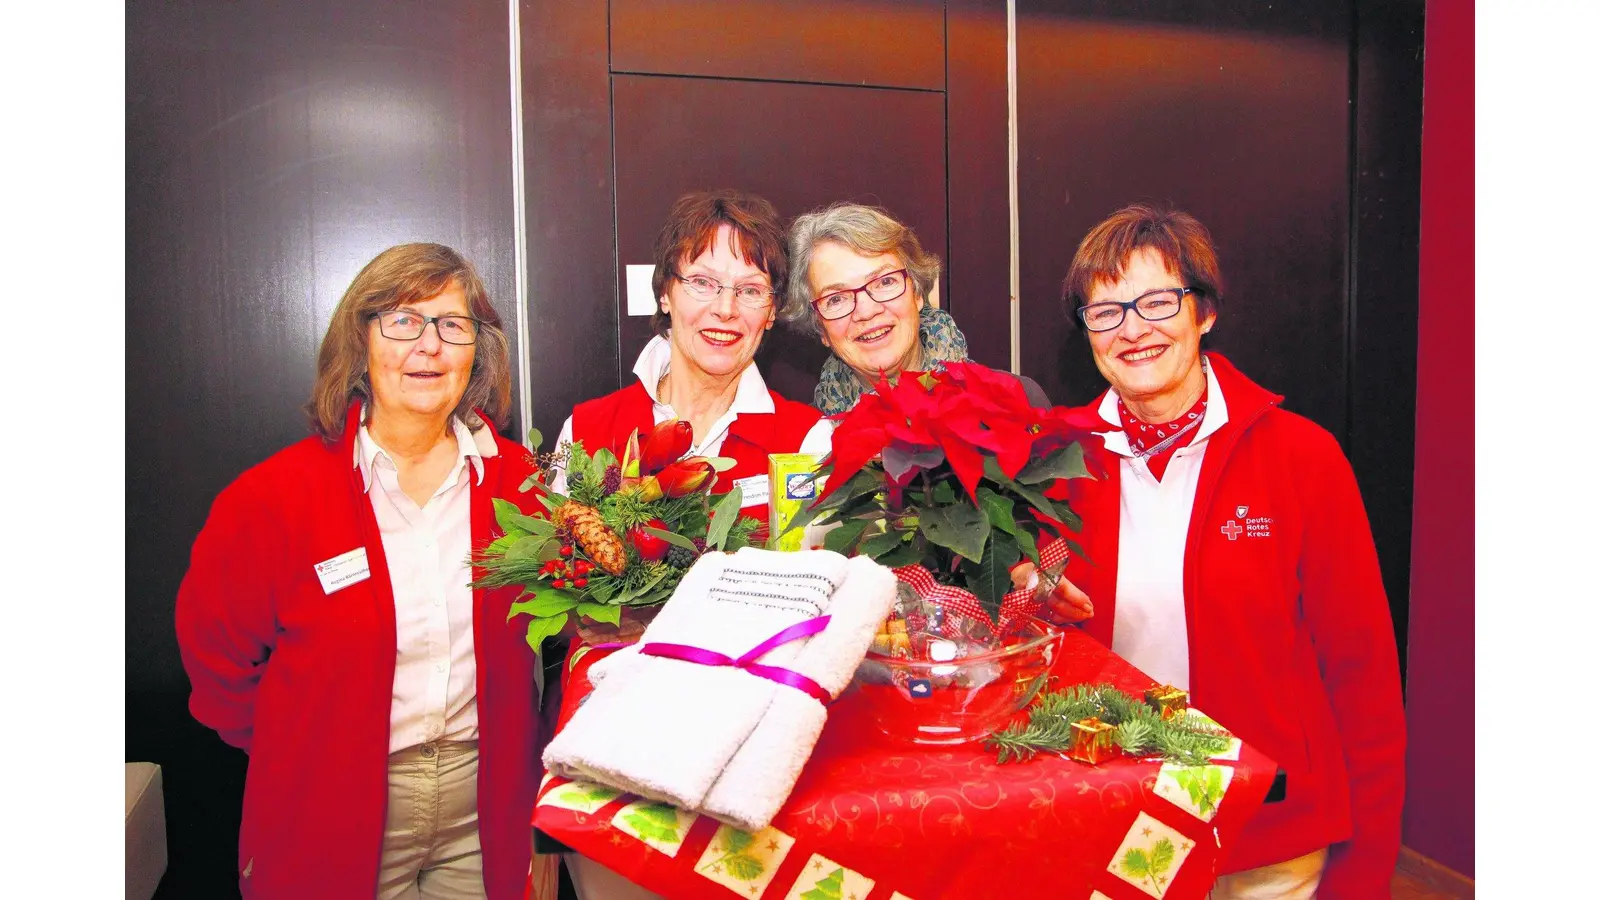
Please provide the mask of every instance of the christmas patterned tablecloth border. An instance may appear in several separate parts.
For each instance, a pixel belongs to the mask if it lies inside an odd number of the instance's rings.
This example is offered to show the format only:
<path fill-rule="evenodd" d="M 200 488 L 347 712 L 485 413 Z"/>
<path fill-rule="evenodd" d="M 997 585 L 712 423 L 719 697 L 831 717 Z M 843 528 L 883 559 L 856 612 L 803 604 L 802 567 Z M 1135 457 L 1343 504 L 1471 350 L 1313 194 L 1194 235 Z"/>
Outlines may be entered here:
<path fill-rule="evenodd" d="M 878 735 L 851 691 L 837 701 L 816 751 L 786 805 L 768 829 L 749 836 L 714 820 L 595 785 L 546 776 L 532 823 L 550 837 L 666 898 L 748 897 L 772 900 L 871 900 L 1039 896 L 1038 885 L 1050 884 L 1050 896 L 1075 900 L 1202 900 L 1214 881 L 1220 849 L 1258 809 L 1272 781 L 1275 764 L 1237 740 L 1209 766 L 1188 768 L 1152 761 L 1122 759 L 1091 768 L 1053 755 L 1000 767 L 980 745 L 935 749 L 895 744 Z M 1062 684 L 1105 682 L 1139 693 L 1154 683 L 1083 633 L 1071 629 L 1054 671 Z M 564 667 L 563 725 L 590 687 L 584 673 L 608 651 L 575 648 Z"/>

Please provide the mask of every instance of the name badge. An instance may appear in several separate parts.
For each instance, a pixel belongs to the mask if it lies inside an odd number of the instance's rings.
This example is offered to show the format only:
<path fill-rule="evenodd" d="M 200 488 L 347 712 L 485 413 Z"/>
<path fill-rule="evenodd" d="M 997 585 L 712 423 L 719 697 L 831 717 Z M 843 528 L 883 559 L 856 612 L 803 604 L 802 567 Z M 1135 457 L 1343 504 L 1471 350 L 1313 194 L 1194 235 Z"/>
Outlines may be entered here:
<path fill-rule="evenodd" d="M 360 547 L 316 564 L 314 567 L 325 594 L 331 594 L 346 587 L 367 580 L 370 576 L 370 568 L 365 547 Z"/>
<path fill-rule="evenodd" d="M 742 508 L 768 504 L 770 494 L 768 477 L 764 474 L 734 480 L 734 484 L 742 490 Z"/>

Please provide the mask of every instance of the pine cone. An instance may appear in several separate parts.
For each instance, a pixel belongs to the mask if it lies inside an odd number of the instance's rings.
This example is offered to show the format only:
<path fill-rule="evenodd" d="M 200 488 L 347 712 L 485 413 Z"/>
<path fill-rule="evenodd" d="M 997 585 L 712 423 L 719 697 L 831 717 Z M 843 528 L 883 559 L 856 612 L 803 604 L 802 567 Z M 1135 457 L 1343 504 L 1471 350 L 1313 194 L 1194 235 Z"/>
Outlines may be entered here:
<path fill-rule="evenodd" d="M 570 529 L 576 542 L 599 568 L 614 576 L 620 575 L 624 570 L 626 563 L 626 550 L 620 539 L 604 522 L 599 512 L 594 508 L 570 501 L 557 508 L 554 517 L 558 524 L 564 524 Z"/>

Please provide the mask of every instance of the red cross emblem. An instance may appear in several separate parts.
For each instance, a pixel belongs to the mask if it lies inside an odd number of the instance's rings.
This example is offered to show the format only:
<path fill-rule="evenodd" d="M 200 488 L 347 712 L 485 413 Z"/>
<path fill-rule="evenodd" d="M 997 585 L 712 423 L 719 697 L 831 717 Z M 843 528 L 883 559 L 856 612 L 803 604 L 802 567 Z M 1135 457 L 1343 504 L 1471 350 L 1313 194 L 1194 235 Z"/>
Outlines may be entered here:
<path fill-rule="evenodd" d="M 1230 542 L 1234 541 L 1245 530 L 1232 520 L 1230 520 L 1220 528 L 1221 532 L 1226 535 Z"/>

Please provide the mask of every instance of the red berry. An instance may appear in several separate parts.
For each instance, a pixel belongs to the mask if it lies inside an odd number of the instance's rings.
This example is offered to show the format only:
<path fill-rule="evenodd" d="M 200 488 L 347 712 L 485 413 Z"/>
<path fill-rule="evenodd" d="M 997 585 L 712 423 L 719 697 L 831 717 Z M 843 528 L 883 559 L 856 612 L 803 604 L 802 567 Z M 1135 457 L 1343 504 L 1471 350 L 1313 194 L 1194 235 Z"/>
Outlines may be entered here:
<path fill-rule="evenodd" d="M 574 582 L 575 587 L 580 588 L 586 587 L 587 583 L 587 579 L 583 577 L 577 577 Z"/>
<path fill-rule="evenodd" d="M 573 549 L 571 545 L 564 545 L 560 547 L 559 553 L 562 557 L 571 557 L 573 553 Z"/>
<path fill-rule="evenodd" d="M 566 585 L 563 579 L 557 579 L 552 582 L 552 587 L 559 589 L 563 589 Z"/>

